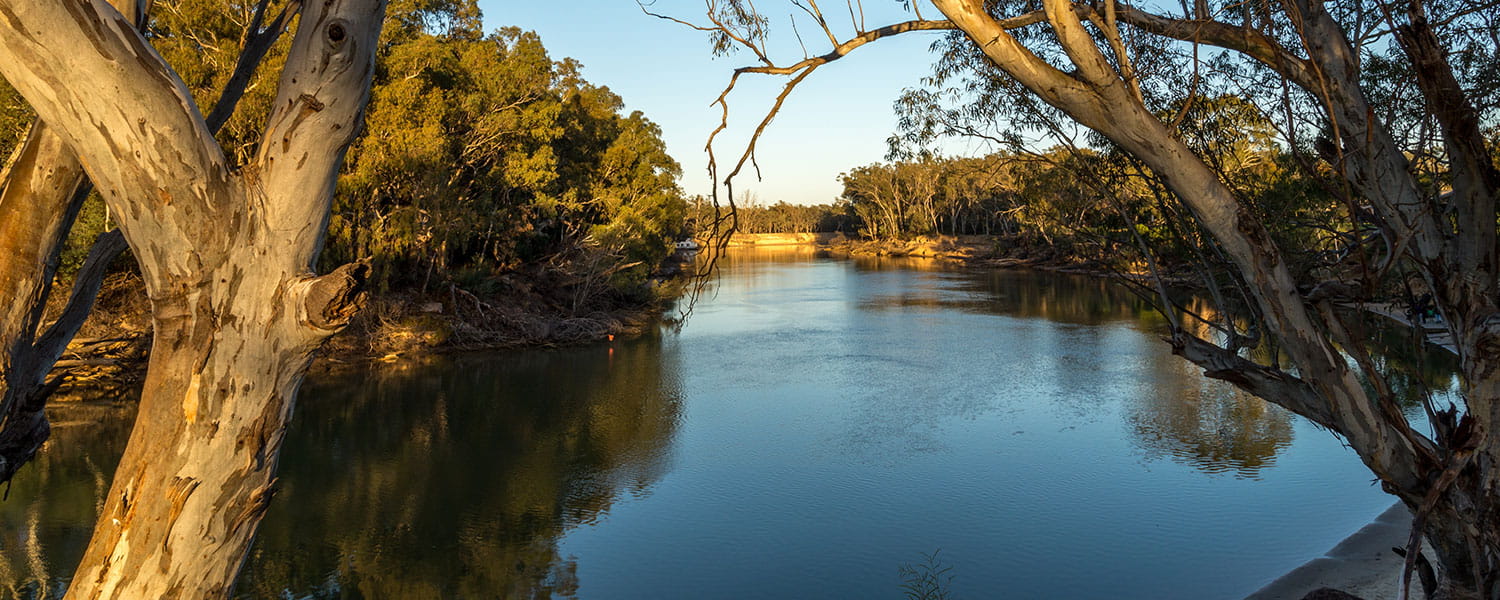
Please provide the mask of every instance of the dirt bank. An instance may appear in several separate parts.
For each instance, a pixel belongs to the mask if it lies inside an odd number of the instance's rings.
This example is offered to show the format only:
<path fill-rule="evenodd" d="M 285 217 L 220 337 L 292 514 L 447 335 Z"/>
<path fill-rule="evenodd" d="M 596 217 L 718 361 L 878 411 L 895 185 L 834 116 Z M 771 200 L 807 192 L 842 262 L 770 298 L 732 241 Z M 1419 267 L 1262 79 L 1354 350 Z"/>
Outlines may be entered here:
<path fill-rule="evenodd" d="M 728 248 L 780 247 L 797 245 L 813 247 L 834 255 L 912 257 L 956 261 L 983 267 L 1006 268 L 1030 268 L 1116 277 L 1118 272 L 1095 260 L 1081 257 L 1047 245 L 1040 245 L 1014 237 L 990 236 L 917 236 L 901 239 L 873 239 L 850 237 L 840 233 L 792 233 L 758 234 L 736 233 L 729 239 Z"/>
<path fill-rule="evenodd" d="M 484 292 L 469 291 L 452 284 L 433 286 L 425 292 L 395 291 L 370 294 L 365 306 L 348 327 L 327 342 L 312 366 L 312 372 L 323 372 L 370 361 L 390 361 L 444 353 L 523 347 L 564 346 L 637 335 L 654 322 L 680 293 L 681 278 L 654 282 L 649 291 L 632 296 L 595 288 L 583 290 L 571 282 L 553 281 L 547 274 L 519 273 L 500 277 Z M 124 272 L 108 278 L 94 310 L 51 374 L 60 378 L 57 399 L 126 399 L 134 397 L 145 372 L 151 337 L 149 304 L 139 275 Z"/>

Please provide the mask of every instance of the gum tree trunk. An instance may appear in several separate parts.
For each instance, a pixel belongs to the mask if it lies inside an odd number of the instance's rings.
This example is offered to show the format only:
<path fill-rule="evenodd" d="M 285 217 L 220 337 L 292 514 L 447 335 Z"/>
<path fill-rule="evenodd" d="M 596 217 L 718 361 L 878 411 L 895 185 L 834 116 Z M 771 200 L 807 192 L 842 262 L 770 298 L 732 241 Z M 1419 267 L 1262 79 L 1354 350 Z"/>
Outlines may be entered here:
<path fill-rule="evenodd" d="M 304 371 L 321 342 L 344 325 L 360 304 L 364 265 L 347 265 L 325 276 L 311 272 L 321 243 L 338 167 L 357 130 L 367 95 L 384 3 L 380 0 L 329 0 L 304 9 L 259 150 L 248 165 L 230 166 L 183 84 L 125 18 L 100 0 L 0 0 L 0 71 L 77 154 L 117 219 L 141 268 L 151 302 L 155 333 L 139 414 L 100 519 L 68 594 L 78 598 L 207 598 L 227 596 L 274 491 L 274 471 L 285 428 Z"/>
<path fill-rule="evenodd" d="M 79 272 L 75 275 L 69 299 L 57 318 L 42 330 L 40 320 L 49 299 L 60 256 L 80 209 L 92 189 L 77 155 L 52 129 L 38 119 L 0 175 L 0 298 L 12 299 L 7 309 L 0 313 L 0 484 L 10 480 L 38 451 L 51 432 L 44 408 L 54 386 L 47 377 L 89 314 L 110 264 L 126 247 L 118 230 L 107 232 L 96 240 Z M 268 22 L 265 18 L 269 0 L 260 0 L 243 38 L 242 53 L 224 91 L 206 121 L 214 133 L 224 125 L 243 94 L 254 70 L 300 8 L 300 1 L 293 1 Z M 113 5 L 138 25 L 145 20 L 144 5 L 133 0 L 112 0 Z"/>
<path fill-rule="evenodd" d="M 61 251 L 85 195 L 75 193 L 85 180 L 83 169 L 73 151 L 46 125 L 37 121 L 0 178 L 0 298 L 6 298 L 6 307 L 0 310 L 0 430 L 0 481 L 7 480 L 36 453 L 50 431 L 42 410 L 47 393 L 42 385 L 53 361 L 42 361 L 36 349 L 36 334 Z"/>
<path fill-rule="evenodd" d="M 78 156 L 56 132 L 40 120 L 35 120 L 22 144 L 0 174 L 0 298 L 9 298 L 9 305 L 0 314 L 0 483 L 8 480 L 36 454 L 51 432 L 44 410 L 50 391 L 45 378 L 86 317 L 109 262 L 124 250 L 117 233 L 101 239 L 89 259 L 93 263 L 76 279 L 72 305 L 44 332 L 38 330 L 61 256 L 73 224 L 91 188 Z M 114 0 L 113 5 L 138 25 L 144 20 L 144 6 L 134 0 Z"/>

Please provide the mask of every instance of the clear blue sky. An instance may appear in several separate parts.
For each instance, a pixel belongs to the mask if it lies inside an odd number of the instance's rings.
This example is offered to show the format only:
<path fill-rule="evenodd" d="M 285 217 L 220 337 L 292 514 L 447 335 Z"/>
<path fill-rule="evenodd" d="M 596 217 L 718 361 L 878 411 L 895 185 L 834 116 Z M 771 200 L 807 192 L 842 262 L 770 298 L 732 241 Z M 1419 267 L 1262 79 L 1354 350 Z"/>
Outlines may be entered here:
<path fill-rule="evenodd" d="M 710 192 L 704 143 L 719 120 L 718 108 L 709 106 L 727 82 L 733 68 L 751 64 L 754 56 L 744 53 L 714 59 L 705 33 L 643 14 L 634 0 L 589 0 L 542 2 L 480 0 L 487 27 L 514 26 L 538 32 L 553 58 L 571 57 L 582 62 L 587 80 L 608 87 L 624 99 L 629 110 L 640 110 L 661 126 L 670 152 L 684 166 L 683 188 L 689 195 Z M 853 167 L 883 159 L 887 137 L 896 129 L 892 104 L 903 88 L 916 86 L 929 72 L 933 58 L 928 49 L 938 33 L 917 32 L 880 40 L 818 70 L 798 87 L 760 142 L 758 156 L 764 180 L 756 183 L 752 171 L 737 180 L 736 192 L 752 190 L 761 202 L 823 203 L 831 201 L 841 193 L 836 175 Z M 771 105 L 784 82 L 784 77 L 744 76 L 731 97 L 731 127 L 715 146 L 723 173 L 738 158 L 751 131 Z M 791 64 L 803 56 L 787 17 L 796 9 L 787 0 L 761 0 L 755 4 L 772 17 L 773 57 Z M 897 0 L 865 0 L 867 29 L 911 18 Z M 702 24 L 704 0 L 658 0 L 651 9 Z M 805 17 L 797 23 L 811 55 L 826 53 L 831 44 Z M 851 34 L 848 13 L 843 1 L 820 2 L 841 37 Z M 923 15 L 928 18 L 941 15 L 924 2 Z M 964 153 L 965 145 L 950 146 L 949 153 Z"/>

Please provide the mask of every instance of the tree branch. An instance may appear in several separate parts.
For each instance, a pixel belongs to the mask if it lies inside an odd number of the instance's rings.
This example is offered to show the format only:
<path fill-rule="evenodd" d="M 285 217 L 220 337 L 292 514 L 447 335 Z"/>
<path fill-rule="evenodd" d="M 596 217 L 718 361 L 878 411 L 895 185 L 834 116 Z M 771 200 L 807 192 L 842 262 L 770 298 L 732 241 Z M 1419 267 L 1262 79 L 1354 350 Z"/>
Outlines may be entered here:
<path fill-rule="evenodd" d="M 1167 340 L 1173 353 L 1203 368 L 1206 377 L 1228 382 L 1254 395 L 1283 407 L 1335 433 L 1346 435 L 1340 424 L 1329 411 L 1327 405 L 1311 386 L 1301 379 L 1283 371 L 1250 361 L 1179 329 Z"/>
<path fill-rule="evenodd" d="M 349 145 L 358 135 L 374 69 L 375 46 L 380 33 L 380 11 L 371 9 L 369 0 L 331 0 L 314 6 L 305 7 L 280 80 L 277 95 L 256 157 L 249 170 L 260 180 L 252 189 L 300 190 L 300 197 L 266 205 L 266 223 L 270 229 L 286 235 L 288 245 L 299 252 L 293 259 L 304 269 L 311 269 L 322 240 L 340 164 Z"/>
<path fill-rule="evenodd" d="M 100 235 L 92 246 L 75 278 L 73 287 L 64 309 L 55 321 L 39 336 L 35 346 L 38 359 L 49 365 L 56 362 L 85 321 L 91 311 L 108 270 L 109 265 L 128 248 L 125 240 L 119 229 L 113 229 Z"/>
<path fill-rule="evenodd" d="M 806 59 L 785 67 L 779 67 L 772 64 L 766 66 L 738 68 L 735 72 L 744 72 L 765 74 L 790 75 L 806 69 L 814 68 L 842 58 L 859 47 L 879 39 L 913 31 L 952 30 L 958 28 L 950 21 L 915 20 L 890 25 L 869 31 L 838 44 L 829 52 L 819 56 Z M 1029 22 L 1039 22 L 1038 18 Z"/>
<path fill-rule="evenodd" d="M 1182 41 L 1206 44 L 1239 52 L 1266 65 L 1300 87 L 1311 90 L 1317 87 L 1316 79 L 1306 60 L 1293 54 L 1259 31 L 1208 19 L 1180 19 L 1153 14 L 1127 5 L 1122 5 L 1115 8 L 1118 20 L 1154 34 Z M 1091 7 L 1081 6 L 1078 9 L 1094 12 Z"/>
<path fill-rule="evenodd" d="M 1043 5 L 1047 15 L 1047 19 L 1064 51 L 1083 78 L 1098 86 L 1108 86 L 1123 82 L 1103 55 L 1090 32 L 1084 27 L 1070 0 L 1043 0 Z"/>
<path fill-rule="evenodd" d="M 934 4 L 958 26 L 984 53 L 993 63 L 1039 95 L 1045 101 L 1055 106 L 1067 104 L 1072 105 L 1097 99 L 1095 92 L 1075 77 L 1056 68 L 1027 48 L 1008 32 L 1007 22 L 993 17 L 984 9 L 984 0 L 935 0 Z M 1026 18 L 1030 15 L 1022 15 L 1014 19 Z"/>
<path fill-rule="evenodd" d="M 123 223 L 140 225 L 125 228 L 132 235 L 186 239 L 182 225 L 224 226 L 219 217 L 227 198 L 215 196 L 193 182 L 230 178 L 225 159 L 183 83 L 123 15 L 101 0 L 60 0 L 56 1 L 0 0 L 0 72 L 34 107 L 40 119 L 52 125 L 88 166 L 92 178 Z M 111 101 L 99 102 L 101 93 Z"/>
<path fill-rule="evenodd" d="M 301 12 L 302 0 L 292 0 L 272 21 L 270 25 L 262 28 L 263 17 L 269 0 L 262 0 L 256 7 L 254 16 L 246 31 L 241 45 L 242 49 L 232 73 L 220 97 L 204 120 L 212 132 L 218 132 L 231 117 L 254 73 L 266 54 L 286 30 L 294 16 Z"/>

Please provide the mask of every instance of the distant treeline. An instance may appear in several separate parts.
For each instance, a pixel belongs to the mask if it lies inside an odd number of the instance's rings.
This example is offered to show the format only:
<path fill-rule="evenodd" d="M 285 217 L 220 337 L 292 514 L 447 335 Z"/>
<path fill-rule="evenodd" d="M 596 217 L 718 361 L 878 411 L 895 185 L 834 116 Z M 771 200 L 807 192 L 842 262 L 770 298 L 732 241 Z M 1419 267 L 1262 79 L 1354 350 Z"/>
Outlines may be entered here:
<path fill-rule="evenodd" d="M 684 233 L 687 204 L 677 184 L 681 168 L 666 152 L 658 126 L 639 112 L 624 114 L 622 100 L 607 88 L 584 81 L 577 61 L 551 59 L 536 34 L 509 27 L 484 34 L 480 11 L 473 0 L 391 2 L 382 33 L 363 136 L 350 148 L 330 220 L 323 260 L 330 265 L 368 257 L 373 261 L 375 286 L 384 290 L 420 288 L 451 282 L 482 289 L 487 279 L 512 270 L 544 268 L 562 273 L 555 281 L 608 280 L 602 289 L 629 292 L 641 285 Z M 217 100 L 234 66 L 248 10 L 234 3 L 192 2 L 152 11 L 149 26 L 154 45 L 186 81 L 202 107 Z M 265 61 L 235 114 L 218 136 L 235 160 L 252 155 L 292 36 L 285 36 Z M 18 95 L 0 81 L 0 155 L 9 156 L 32 117 Z M 65 262 L 76 267 L 92 239 L 109 225 L 102 202 L 92 201 L 82 214 Z"/>
<path fill-rule="evenodd" d="M 779 201 L 769 205 L 761 204 L 754 196 L 748 195 L 738 200 L 735 207 L 736 231 L 743 233 L 791 233 L 814 232 L 842 232 L 853 235 L 859 231 L 859 220 L 846 203 L 811 205 L 795 205 Z M 690 220 L 695 223 L 710 223 L 714 218 L 712 209 L 702 197 L 694 198 L 690 213 Z"/>
<path fill-rule="evenodd" d="M 739 201 L 739 231 L 754 233 L 843 231 L 873 238 L 905 238 L 922 235 L 991 235 L 1008 237 L 1014 242 L 1087 258 L 1138 256 L 1133 250 L 1146 243 L 1167 262 L 1187 261 L 1202 238 L 1193 221 L 1170 196 L 1164 183 L 1126 154 L 1105 148 L 1056 147 L 1040 152 L 1007 152 L 972 158 L 928 156 L 859 166 L 841 175 L 842 196 L 833 204 L 802 206 Z M 1257 210 L 1282 247 L 1300 251 L 1288 254 L 1309 265 L 1337 263 L 1356 244 L 1352 233 L 1339 233 L 1341 219 L 1347 222 L 1347 207 L 1297 162 L 1307 157 L 1291 154 L 1276 143 L 1269 122 L 1245 102 L 1232 96 L 1200 100 L 1183 112 L 1178 128 L 1185 140 L 1215 159 L 1218 175 Z"/>

